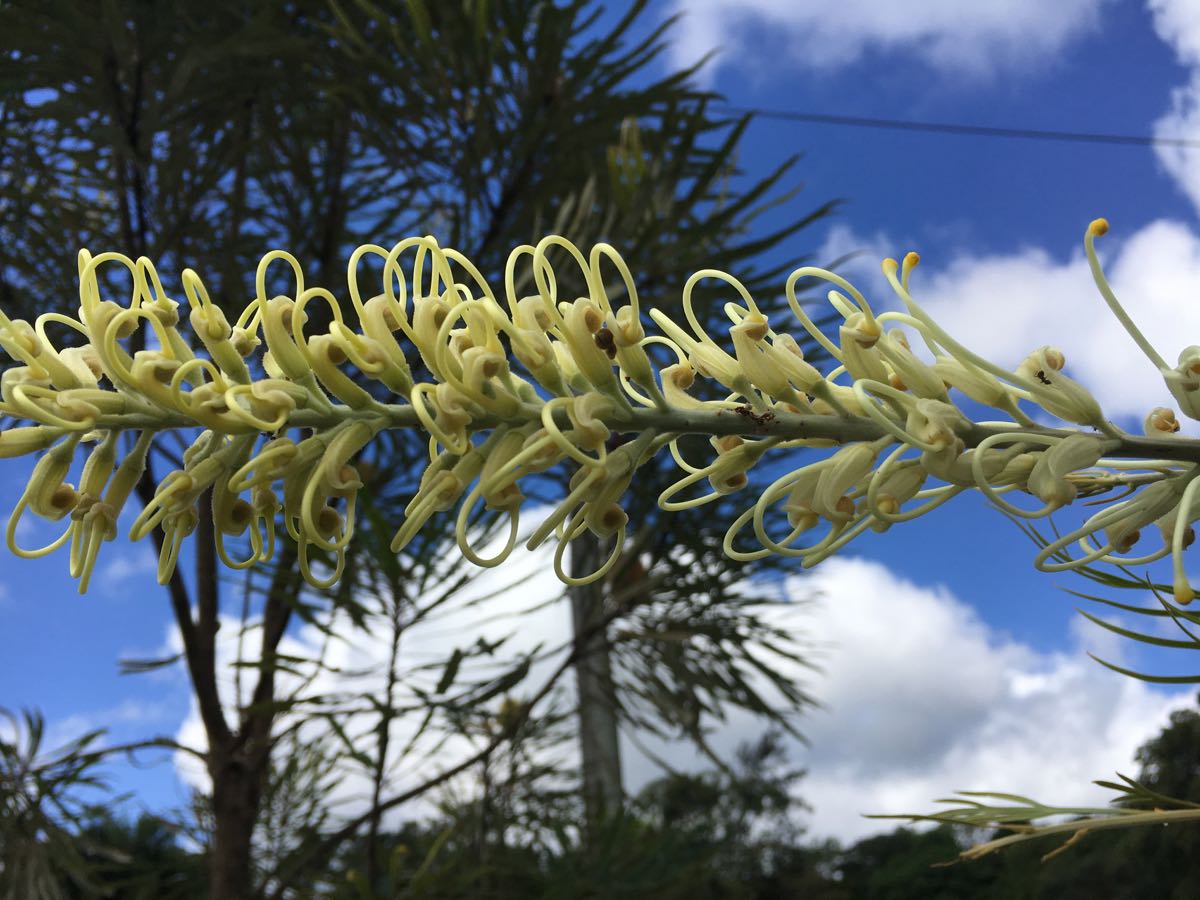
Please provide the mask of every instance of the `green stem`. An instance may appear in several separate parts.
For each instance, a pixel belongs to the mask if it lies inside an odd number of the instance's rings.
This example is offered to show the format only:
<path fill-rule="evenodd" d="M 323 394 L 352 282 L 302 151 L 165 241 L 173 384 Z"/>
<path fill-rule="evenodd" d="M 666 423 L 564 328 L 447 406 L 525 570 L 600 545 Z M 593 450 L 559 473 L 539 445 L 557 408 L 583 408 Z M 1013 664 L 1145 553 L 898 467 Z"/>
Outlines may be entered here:
<path fill-rule="evenodd" d="M 844 444 L 890 437 L 881 425 L 867 418 L 780 412 L 756 413 L 749 406 L 731 409 L 699 410 L 641 408 L 617 413 L 606 424 L 617 433 L 640 433 L 650 429 L 662 434 L 738 435 L 744 437 L 770 437 L 785 440 L 823 440 Z M 328 410 L 304 409 L 293 411 L 283 429 L 300 428 L 323 430 L 355 420 L 382 422 L 383 429 L 421 427 L 411 405 L 393 404 L 360 410 L 337 404 Z M 1126 435 L 1106 439 L 1105 456 L 1116 458 L 1200 463 L 1200 439 L 1176 437 L 1155 438 Z M 148 429 L 156 431 L 202 427 L 183 415 L 163 411 L 100 415 L 94 425 L 95 429 Z M 956 432 L 968 448 L 975 447 L 988 438 L 1009 433 L 1015 429 L 1061 439 L 1079 432 L 1074 429 L 1020 426 L 1015 423 L 968 424 Z M 528 424 L 532 419 L 489 415 L 474 418 L 471 431 Z M 564 410 L 556 411 L 555 418 L 563 428 L 573 427 Z M 241 434 L 254 433 L 249 427 Z"/>

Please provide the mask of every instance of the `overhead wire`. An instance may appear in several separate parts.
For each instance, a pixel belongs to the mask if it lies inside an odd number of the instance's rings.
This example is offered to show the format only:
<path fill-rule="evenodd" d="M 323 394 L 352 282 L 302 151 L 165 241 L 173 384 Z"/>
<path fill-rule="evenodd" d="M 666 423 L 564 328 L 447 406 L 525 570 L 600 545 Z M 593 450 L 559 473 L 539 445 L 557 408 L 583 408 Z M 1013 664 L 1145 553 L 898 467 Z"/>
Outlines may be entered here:
<path fill-rule="evenodd" d="M 716 106 L 717 111 L 741 115 L 752 115 L 760 118 L 842 126 L 958 135 L 1134 146 L 1162 146 L 1192 148 L 1200 148 L 1200 138 L 1168 137 L 1128 134 L 977 125 L 958 123 L 833 114 L 721 104 Z"/>

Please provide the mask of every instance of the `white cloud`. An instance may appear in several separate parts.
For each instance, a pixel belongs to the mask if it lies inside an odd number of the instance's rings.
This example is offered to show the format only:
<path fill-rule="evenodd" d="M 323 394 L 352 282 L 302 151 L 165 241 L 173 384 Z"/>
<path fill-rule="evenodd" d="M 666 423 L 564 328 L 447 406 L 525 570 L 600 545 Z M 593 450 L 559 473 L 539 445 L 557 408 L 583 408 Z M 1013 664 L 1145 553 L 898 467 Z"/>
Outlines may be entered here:
<path fill-rule="evenodd" d="M 1001 70 L 1013 71 L 1044 63 L 1074 38 L 1096 26 L 1103 0 L 1061 0 L 1052 4 L 1036 0 L 1011 0 L 979 4 L 950 0 L 915 0 L 903 4 L 879 0 L 719 0 L 676 0 L 672 7 L 683 15 L 673 37 L 672 52 L 676 64 L 691 64 L 714 49 L 720 54 L 707 68 L 710 77 L 716 66 L 775 66 L 783 59 L 798 67 L 831 68 L 849 65 L 872 53 L 891 51 L 907 53 L 939 70 L 984 77 Z M 763 53 L 761 43 L 772 35 L 780 44 L 769 53 Z"/>
<path fill-rule="evenodd" d="M 1153 135 L 1158 140 L 1195 139 L 1200 132 L 1200 72 L 1195 72 L 1187 84 L 1175 88 L 1171 91 L 1169 110 L 1153 123 Z M 1164 168 L 1194 205 L 1200 210 L 1200 147 L 1160 143 L 1155 146 L 1156 155 Z"/>
<path fill-rule="evenodd" d="M 1151 15 L 1155 30 L 1161 39 L 1171 45 L 1181 63 L 1190 66 L 1200 66 L 1200 7 L 1190 0 L 1147 0 L 1147 7 Z"/>
<path fill-rule="evenodd" d="M 124 586 L 130 578 L 140 578 L 157 571 L 157 559 L 153 551 L 147 543 L 111 547 L 108 553 L 100 557 L 103 561 L 98 573 L 97 581 L 103 589 L 110 593 Z"/>
<path fill-rule="evenodd" d="M 818 589 L 824 597 L 807 630 L 833 644 L 812 687 L 828 710 L 810 715 L 803 725 L 812 747 L 800 793 L 813 807 L 812 832 L 848 839 L 893 828 L 895 822 L 864 819 L 862 813 L 926 812 L 934 808 L 932 801 L 955 790 L 995 790 L 1022 793 L 1053 803 L 1104 803 L 1107 795 L 1090 781 L 1121 771 L 1134 774 L 1133 751 L 1165 724 L 1170 711 L 1190 704 L 1190 695 L 1170 695 L 1104 669 L 1084 656 L 1084 648 L 1097 649 L 1097 637 L 1110 659 L 1122 650 L 1095 627 L 1076 630 L 1074 646 L 1058 653 L 1042 653 L 1006 638 L 987 626 L 969 606 L 940 587 L 914 584 L 874 562 L 845 557 L 826 562 L 801 584 Z"/>
<path fill-rule="evenodd" d="M 125 733 L 133 726 L 144 731 L 149 725 L 172 720 L 174 712 L 168 702 L 149 702 L 127 699 L 118 704 L 85 713 L 75 713 L 49 723 L 43 745 L 43 750 L 51 750 L 78 739 L 90 732 L 101 730 L 109 732 L 108 743 L 114 743 L 112 732 Z"/>
<path fill-rule="evenodd" d="M 1147 4 L 1157 35 L 1171 47 L 1180 63 L 1191 69 L 1189 81 L 1171 91 L 1169 109 L 1154 124 L 1154 137 L 1161 139 L 1196 138 L 1200 133 L 1200 7 L 1192 0 L 1148 0 Z M 1200 210 L 1200 147 L 1159 144 L 1155 149 L 1160 162 L 1196 207 Z"/>
<path fill-rule="evenodd" d="M 901 257 L 909 248 L 922 251 L 923 263 L 911 276 L 913 297 L 954 337 L 970 349 L 1003 366 L 1014 367 L 1032 350 L 1047 344 L 1063 349 L 1067 362 L 1066 372 L 1091 390 L 1109 415 L 1139 421 L 1156 404 L 1178 408 L 1155 369 L 1112 316 L 1095 286 L 1080 246 L 1061 259 L 1038 247 L 990 256 L 960 255 L 944 261 L 936 248 L 911 248 L 878 235 L 862 239 L 835 229 L 826 245 L 839 253 L 859 245 L 869 252 L 850 269 L 851 276 L 860 277 L 871 301 L 881 307 L 896 307 L 898 302 L 876 273 L 880 256 Z M 1100 254 L 1116 294 L 1135 323 L 1169 364 L 1187 344 L 1200 340 L 1200 237 L 1182 223 L 1159 219 L 1128 235 L 1117 228 L 1099 242 Z"/>
<path fill-rule="evenodd" d="M 846 224 L 836 223 L 831 226 L 820 248 L 815 255 L 815 264 L 826 268 L 837 262 L 836 272 L 852 282 L 874 304 L 878 302 L 875 298 L 891 298 L 892 292 L 882 272 L 880 264 L 883 259 L 897 256 L 897 244 L 894 238 L 880 231 L 870 235 L 859 234 Z M 817 288 L 818 283 L 813 282 L 806 296 L 813 307 L 824 302 L 824 291 Z"/>

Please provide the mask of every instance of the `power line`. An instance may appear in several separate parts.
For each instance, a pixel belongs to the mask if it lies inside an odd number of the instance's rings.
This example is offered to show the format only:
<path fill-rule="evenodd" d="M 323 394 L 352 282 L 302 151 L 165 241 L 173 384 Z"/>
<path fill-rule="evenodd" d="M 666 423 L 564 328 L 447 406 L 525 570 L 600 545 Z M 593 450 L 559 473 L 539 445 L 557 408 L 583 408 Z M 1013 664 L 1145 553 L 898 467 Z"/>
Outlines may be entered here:
<path fill-rule="evenodd" d="M 762 108 L 736 106 L 720 104 L 717 110 L 737 114 L 750 114 L 761 118 L 846 126 L 961 135 L 1103 144 L 1146 146 L 1164 146 L 1200 148 L 1200 139 L 1160 137 L 1152 136 L 971 125 L 966 124 L 827 114 Z"/>

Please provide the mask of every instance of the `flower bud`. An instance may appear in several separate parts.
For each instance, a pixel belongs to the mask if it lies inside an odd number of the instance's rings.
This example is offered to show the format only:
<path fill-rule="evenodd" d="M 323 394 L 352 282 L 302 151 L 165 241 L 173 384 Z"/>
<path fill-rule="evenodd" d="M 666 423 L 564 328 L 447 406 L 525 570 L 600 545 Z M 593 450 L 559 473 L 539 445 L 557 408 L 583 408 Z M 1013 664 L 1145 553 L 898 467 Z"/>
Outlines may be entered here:
<path fill-rule="evenodd" d="M 344 403 L 354 409 L 363 409 L 369 407 L 373 402 L 371 395 L 340 369 L 340 364 L 346 361 L 346 354 L 333 335 L 326 333 L 315 337 L 308 343 L 312 362 L 311 370 L 326 389 Z"/>
<path fill-rule="evenodd" d="M 987 474 L 987 481 L 994 486 L 1002 486 L 1010 484 L 1025 485 L 1040 456 L 1037 452 L 1027 451 L 1014 454 L 1010 451 L 997 451 L 995 455 L 998 461 L 1003 463 L 995 468 L 994 474 Z M 987 472 L 987 461 L 984 462 L 985 472 Z"/>
<path fill-rule="evenodd" d="M 719 450 L 718 457 L 712 465 L 708 480 L 716 493 L 725 494 L 733 492 L 746 486 L 748 479 L 745 473 L 756 464 L 765 452 L 768 445 L 760 441 L 722 441 L 718 439 L 714 444 Z"/>
<path fill-rule="evenodd" d="M 175 410 L 178 406 L 171 390 L 171 384 L 175 374 L 182 365 L 179 361 L 157 350 L 140 350 L 135 353 L 130 371 L 131 377 L 141 394 L 165 408 Z"/>
<path fill-rule="evenodd" d="M 462 378 L 466 389 L 479 405 L 498 415 L 507 416 L 514 414 L 520 406 L 520 401 L 497 379 L 509 370 L 507 360 L 503 354 L 483 347 L 472 347 L 464 353 L 462 362 L 463 368 Z"/>
<path fill-rule="evenodd" d="M 64 482 L 70 469 L 78 442 L 78 437 L 71 437 L 60 442 L 50 449 L 36 464 L 25 491 L 29 509 L 42 517 L 53 520 L 59 520 L 73 509 L 78 500 L 74 487 Z"/>
<path fill-rule="evenodd" d="M 739 436 L 735 435 L 723 435 L 721 436 L 715 436 L 710 439 L 712 446 L 720 453 L 729 453 L 745 444 L 745 440 Z"/>
<path fill-rule="evenodd" d="M 605 445 L 611 434 L 609 427 L 603 422 L 603 417 L 611 414 L 613 407 L 612 401 L 598 392 L 590 392 L 575 398 L 567 408 L 568 415 L 574 426 L 573 440 L 581 448 L 594 451 Z"/>
<path fill-rule="evenodd" d="M 882 330 L 877 320 L 861 312 L 856 312 L 847 317 L 843 325 L 838 329 L 843 342 L 843 350 L 847 341 L 851 341 L 864 349 L 869 349 L 874 347 L 882 334 Z M 831 292 L 832 297 L 838 292 Z"/>
<path fill-rule="evenodd" d="M 569 348 L 564 342 L 555 339 L 551 344 L 555 355 L 557 367 L 561 373 L 562 379 L 574 389 L 582 393 L 592 388 L 581 372 L 574 357 Z"/>
<path fill-rule="evenodd" d="M 519 300 L 516 306 L 514 321 L 521 329 L 545 332 L 550 329 L 553 323 L 544 301 L 540 296 L 529 296 Z"/>
<path fill-rule="evenodd" d="M 695 379 L 695 370 L 689 362 L 683 362 L 665 367 L 660 372 L 664 397 L 670 406 L 682 409 L 694 409 L 703 407 L 703 402 L 687 393 Z"/>
<path fill-rule="evenodd" d="M 31 362 L 42 353 L 42 345 L 32 325 L 23 319 L 14 319 L 7 322 L 0 330 L 0 344 L 12 358 L 27 362 Z"/>
<path fill-rule="evenodd" d="M 927 398 L 921 398 L 916 400 L 909 412 L 906 422 L 905 430 L 923 443 L 939 447 L 945 447 L 953 444 L 957 437 L 955 430 L 967 426 L 969 422 L 955 406 L 939 400 Z"/>
<path fill-rule="evenodd" d="M 628 515 L 616 502 L 609 502 L 602 506 L 590 505 L 585 516 L 585 521 L 592 532 L 600 537 L 607 537 L 616 533 L 628 523 Z"/>
<path fill-rule="evenodd" d="M 818 525 L 821 517 L 814 511 L 815 495 L 822 471 L 828 464 L 828 458 L 804 467 L 798 471 L 782 507 L 790 526 L 800 532 L 810 530 Z"/>
<path fill-rule="evenodd" d="M 213 493 L 213 514 L 214 526 L 223 534 L 234 536 L 243 534 L 255 518 L 255 511 L 252 505 L 227 489 L 219 487 Z"/>
<path fill-rule="evenodd" d="M 597 346 L 594 336 L 603 323 L 603 312 L 591 300 L 580 298 L 570 304 L 561 303 L 565 324 L 565 337 L 580 373 L 594 386 L 603 388 L 613 383 L 612 361 L 603 349 Z"/>
<path fill-rule="evenodd" d="M 64 364 L 74 375 L 81 386 L 94 388 L 98 386 L 99 380 L 103 373 L 103 369 L 98 355 L 94 347 L 89 344 L 79 347 L 71 347 L 63 349 L 58 355 Z M 65 389 L 67 385 L 57 385 L 61 389 Z"/>
<path fill-rule="evenodd" d="M 746 377 L 758 388 L 774 398 L 787 400 L 793 393 L 785 370 L 777 364 L 767 354 L 761 345 L 766 333 L 766 322 L 765 318 L 759 323 L 748 318 L 729 329 L 738 362 Z"/>
<path fill-rule="evenodd" d="M 899 390 L 910 390 L 915 396 L 948 402 L 948 397 L 943 379 L 934 368 L 918 358 L 910 349 L 906 336 L 898 329 L 890 329 L 876 345 L 884 359 L 888 362 L 901 383 Z"/>
<path fill-rule="evenodd" d="M 375 342 L 390 365 L 386 366 L 379 377 L 390 389 L 399 394 L 406 395 L 412 390 L 412 373 L 404 354 L 392 333 L 403 328 L 387 297 L 382 294 L 371 299 L 365 304 L 362 317 L 362 325 L 365 333 Z"/>
<path fill-rule="evenodd" d="M 248 392 L 256 412 L 264 418 L 269 419 L 282 414 L 289 414 L 296 409 L 306 407 L 310 398 L 309 393 L 289 380 L 277 379 L 263 379 L 252 382 Z"/>
<path fill-rule="evenodd" d="M 30 507 L 33 511 L 51 521 L 58 521 L 76 509 L 81 497 L 72 485 L 63 482 L 47 497 L 41 497 L 36 508 L 31 501 Z"/>
<path fill-rule="evenodd" d="M 1184 414 L 1194 419 L 1200 419 L 1200 346 L 1189 346 L 1180 353 L 1178 366 L 1174 369 L 1165 369 L 1161 371 L 1165 383 Z"/>
<path fill-rule="evenodd" d="M 957 438 L 939 450 L 921 452 L 920 464 L 927 473 L 945 482 L 962 486 L 972 486 L 975 482 L 969 456 L 964 453 L 965 443 Z"/>
<path fill-rule="evenodd" d="M 1104 421 L 1103 412 L 1094 397 L 1083 386 L 1061 373 L 1066 360 L 1061 351 L 1052 347 L 1043 347 L 1026 357 L 1017 370 L 1018 374 L 1029 380 L 1028 390 L 1037 404 L 1059 418 L 1078 423 L 1093 425 Z"/>
<path fill-rule="evenodd" d="M 1173 410 L 1165 407 L 1156 407 L 1143 419 L 1143 426 L 1144 434 L 1149 437 L 1159 437 L 1179 432 L 1181 427 Z"/>
<path fill-rule="evenodd" d="M 341 514 L 334 508 L 327 505 L 321 507 L 314 517 L 317 535 L 327 540 L 332 540 L 342 531 L 343 521 Z"/>
<path fill-rule="evenodd" d="M 876 321 L 867 319 L 862 313 L 856 313 L 849 318 L 844 325 L 839 328 L 839 339 L 842 355 L 842 362 L 850 376 L 856 380 L 872 380 L 887 383 L 888 373 L 880 353 L 875 347 L 882 331 Z"/>
<path fill-rule="evenodd" d="M 747 381 L 736 360 L 709 340 L 700 341 L 692 337 L 657 309 L 652 309 L 649 314 L 659 326 L 687 357 L 695 370 L 705 377 L 714 379 L 731 390 L 741 392 L 741 384 Z"/>
<path fill-rule="evenodd" d="M 870 486 L 875 494 L 876 505 L 884 513 L 894 515 L 899 512 L 903 504 L 911 500 L 921 490 L 928 476 L 924 469 L 917 463 L 909 463 L 896 464 L 888 468 L 881 479 L 878 473 L 873 476 L 872 482 L 879 478 L 879 484 Z M 869 512 L 869 507 L 864 498 L 859 511 L 863 513 Z M 879 524 L 886 525 L 890 523 L 883 522 Z"/>
<path fill-rule="evenodd" d="M 822 468 L 814 496 L 813 509 L 831 521 L 840 522 L 847 521 L 853 513 L 853 503 L 846 511 L 846 504 L 840 502 L 851 489 L 856 487 L 870 473 L 879 451 L 869 443 L 856 443 L 844 447 L 829 457 L 827 465 Z"/>
<path fill-rule="evenodd" d="M 972 365 L 967 364 L 953 357 L 939 356 L 933 366 L 934 373 L 948 386 L 957 389 L 972 400 L 991 407 L 1004 408 L 1009 401 L 1010 393 L 1001 382 L 992 375 Z"/>
<path fill-rule="evenodd" d="M 439 383 L 434 390 L 434 398 L 437 410 L 436 419 L 438 425 L 448 434 L 465 438 L 465 428 L 474 418 L 468 407 L 469 400 L 458 390 L 446 383 Z"/>
<path fill-rule="evenodd" d="M 99 498 L 112 475 L 116 464 L 116 432 L 109 433 L 94 447 L 85 462 L 81 473 L 79 491 L 93 499 Z"/>
<path fill-rule="evenodd" d="M 189 414 L 200 423 L 211 430 L 224 434 L 243 433 L 254 429 L 230 412 L 225 395 L 226 390 L 224 386 L 211 383 L 205 383 L 195 387 L 187 394 Z"/>
<path fill-rule="evenodd" d="M 1184 486 L 1184 479 L 1177 477 L 1154 483 L 1140 490 L 1134 497 L 1120 505 L 1121 515 L 1115 522 L 1105 528 L 1105 534 L 1108 541 L 1112 543 L 1115 552 L 1125 553 L 1136 543 L 1143 528 L 1168 516 L 1174 518 L 1172 511 L 1177 508 Z"/>
<path fill-rule="evenodd" d="M 209 304 L 195 307 L 190 316 L 190 321 L 195 332 L 207 346 L 211 343 L 219 343 L 228 341 L 232 333 L 232 329 L 222 310 L 215 305 Z"/>
<path fill-rule="evenodd" d="M 1178 519 L 1175 509 L 1160 517 L 1154 524 L 1160 531 L 1165 546 L 1172 546 Z M 1185 550 L 1194 543 L 1196 538 L 1195 530 L 1187 524 L 1182 537 L 1182 546 Z"/>
<path fill-rule="evenodd" d="M 615 320 L 612 326 L 615 344 L 618 348 L 631 347 L 638 345 L 646 337 L 644 327 L 631 306 L 624 306 L 615 313 Z"/>
<path fill-rule="evenodd" d="M 46 448 L 63 436 L 63 429 L 41 425 L 6 429 L 0 432 L 0 458 L 13 458 L 31 454 Z"/>
<path fill-rule="evenodd" d="M 293 336 L 293 316 L 297 314 L 295 310 L 295 301 L 288 297 L 278 296 L 268 301 L 262 309 L 262 327 L 273 365 L 277 372 L 271 377 L 284 377 L 299 381 L 311 372 L 311 367 L 295 343 Z M 300 311 L 301 325 L 307 318 L 307 314 Z"/>
<path fill-rule="evenodd" d="M 1091 435 L 1076 433 L 1065 438 L 1039 454 L 1039 458 L 1028 478 L 1027 489 L 1045 503 L 1057 507 L 1067 505 L 1075 499 L 1077 487 L 1065 477 L 1077 471 L 1091 467 L 1104 455 L 1106 441 Z"/>

